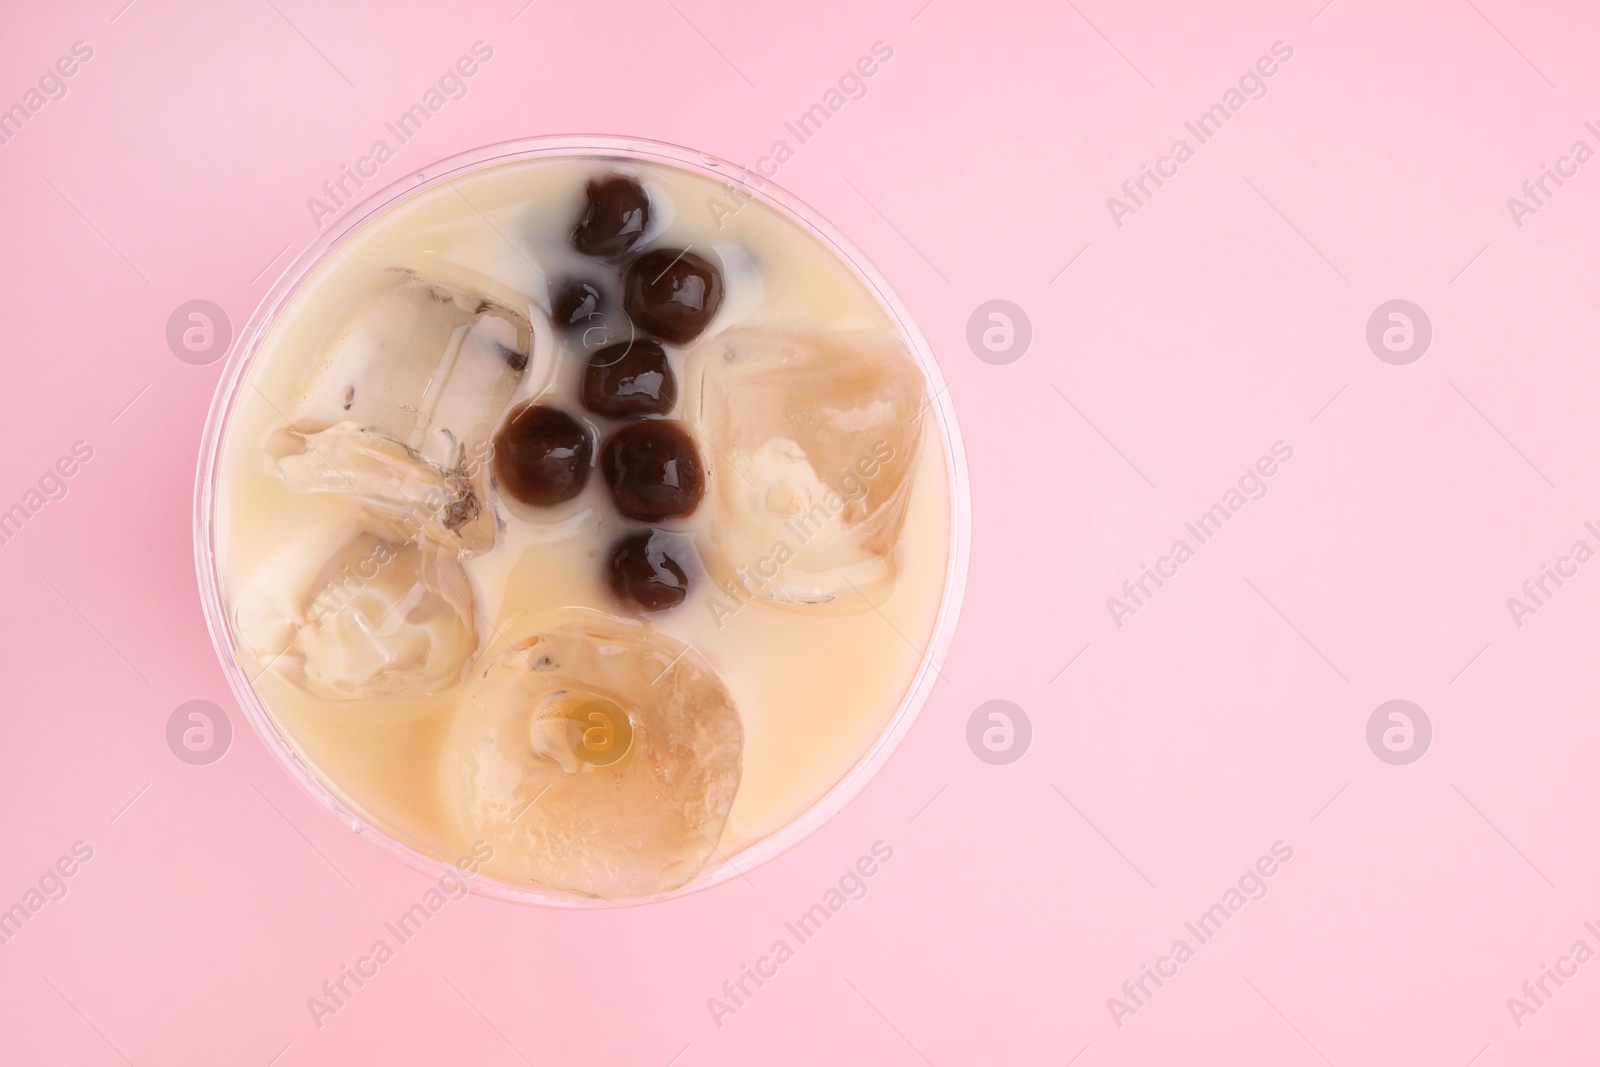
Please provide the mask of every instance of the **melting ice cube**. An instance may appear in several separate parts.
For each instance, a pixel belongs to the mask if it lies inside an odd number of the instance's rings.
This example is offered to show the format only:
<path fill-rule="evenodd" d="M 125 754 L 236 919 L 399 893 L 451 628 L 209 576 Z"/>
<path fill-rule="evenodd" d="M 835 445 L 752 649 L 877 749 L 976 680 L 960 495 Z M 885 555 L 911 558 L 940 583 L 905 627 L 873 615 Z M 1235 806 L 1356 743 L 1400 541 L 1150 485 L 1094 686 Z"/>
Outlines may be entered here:
<path fill-rule="evenodd" d="M 741 328 L 720 334 L 693 354 L 700 377 L 700 423 L 714 451 L 716 509 L 712 519 L 708 560 L 723 582 L 736 581 L 748 594 L 787 604 L 838 603 L 841 608 L 866 610 L 871 588 L 892 580 L 896 569 L 896 551 L 920 440 L 925 391 L 921 372 L 894 336 L 870 330 L 799 333 Z"/>
<path fill-rule="evenodd" d="M 400 539 L 411 540 L 426 535 L 442 545 L 471 553 L 493 547 L 495 530 L 473 466 L 463 463 L 447 468 L 425 461 L 416 451 L 384 433 L 369 430 L 353 422 L 342 422 L 312 434 L 290 434 L 293 450 L 276 461 L 280 475 L 297 491 L 347 494 L 359 499 L 366 514 L 391 525 Z"/>
<path fill-rule="evenodd" d="M 740 780 L 743 731 L 737 711 L 719 678 L 695 651 L 656 631 L 609 620 L 594 620 L 532 637 L 488 664 L 464 700 L 442 760 L 446 788 L 463 834 L 492 844 L 499 872 L 570 892 L 602 898 L 640 897 L 673 889 L 693 879 L 714 852 Z"/>
<path fill-rule="evenodd" d="M 238 633 L 257 658 L 315 696 L 329 701 L 427 695 L 459 683 L 477 646 L 470 581 L 455 554 L 429 541 L 399 542 L 363 532 L 342 545 L 308 580 L 293 576 L 294 556 L 304 556 L 301 546 L 292 546 L 283 559 L 263 568 L 263 580 L 241 600 L 237 615 Z"/>
<path fill-rule="evenodd" d="M 337 476 L 344 466 L 334 452 L 343 448 L 347 460 L 360 451 L 362 464 L 395 466 L 401 452 L 433 469 L 407 481 L 448 481 L 453 491 L 441 505 L 436 525 L 449 530 L 469 553 L 493 545 L 494 527 L 484 493 L 492 435 L 530 363 L 532 330 L 526 314 L 505 301 L 481 295 L 491 283 L 461 285 L 425 278 L 410 270 L 393 269 L 340 331 L 313 372 L 290 418 L 302 442 L 302 490 L 365 492 Z M 367 436 L 344 433 L 338 443 L 319 448 L 316 436 L 349 423 Z M 415 503 L 408 497 L 375 500 L 377 513 Z"/>

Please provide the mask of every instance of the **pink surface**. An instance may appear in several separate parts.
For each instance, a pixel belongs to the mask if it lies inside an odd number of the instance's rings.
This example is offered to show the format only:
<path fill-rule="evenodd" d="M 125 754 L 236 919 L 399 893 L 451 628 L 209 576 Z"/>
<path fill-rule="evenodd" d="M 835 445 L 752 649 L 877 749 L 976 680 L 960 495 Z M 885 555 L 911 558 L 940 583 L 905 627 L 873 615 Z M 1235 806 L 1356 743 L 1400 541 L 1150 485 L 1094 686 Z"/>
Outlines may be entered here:
<path fill-rule="evenodd" d="M 1600 564 L 1570 556 L 1575 541 L 1600 550 L 1596 370 L 1600 117 L 1594 9 L 1573 2 L 1120 4 L 822 3 L 771 9 L 706 0 L 600 4 L 243 3 L 15 6 L 0 37 L 0 106 L 40 104 L 0 151 L 5 240 L 0 505 L 30 512 L 0 549 L 6 612 L 7 742 L 0 754 L 0 905 L 39 906 L 0 949 L 5 1062 L 90 1064 L 579 1063 L 1006 1063 L 1553 1064 L 1594 1055 L 1600 1000 L 1600 874 L 1593 632 L 1600 621 Z M 961 627 L 930 705 L 887 769 L 837 820 L 750 879 L 652 908 L 565 914 L 469 899 L 448 904 L 404 945 L 385 930 L 430 884 L 339 827 L 283 776 L 232 704 L 201 620 L 189 539 L 195 448 L 220 367 L 176 359 L 165 337 L 175 307 L 209 299 L 240 327 L 270 282 L 318 232 L 306 202 L 481 40 L 494 54 L 381 171 L 383 182 L 466 147 L 532 134 L 589 131 L 657 137 L 754 164 L 781 138 L 795 151 L 775 177 L 861 245 L 899 291 L 938 353 L 966 439 L 975 513 L 971 575 Z M 167 722 L 192 699 L 220 703 L 235 729 L 224 759 L 203 765 L 174 758 Z M 1425 309 L 1433 339 L 1422 359 L 1398 366 L 1368 348 L 1368 317 L 1396 298 Z M 1025 757 L 996 765 L 968 748 L 968 718 L 993 699 L 1021 706 L 1033 727 Z M 1397 698 L 1424 709 L 1433 735 L 1421 760 L 1392 764 L 1368 746 L 1368 718 Z M 1022 358 L 968 347 L 969 316 L 995 298 L 1024 308 L 1033 336 Z M 805 145 L 785 129 L 881 40 L 894 53 Z M 786 929 L 881 840 L 894 854 L 804 945 Z M 385 938 L 394 954 L 333 1014 L 315 1018 L 306 1003 Z M 1281 441 L 1293 457 L 1274 464 L 1205 544 L 1187 529 Z M 707 1006 L 782 939 L 794 953 L 730 1015 Z M 1188 128 L 1279 43 L 1279 57 L 1205 143 Z M 1106 604 L 1145 564 L 1172 573 L 1125 613 Z M 1186 927 L 1241 884 L 1237 910 L 1205 943 Z M 1120 190 L 1144 165 L 1167 170 L 1136 202 Z M 1566 173 L 1534 201 L 1521 191 L 1547 164 Z"/>

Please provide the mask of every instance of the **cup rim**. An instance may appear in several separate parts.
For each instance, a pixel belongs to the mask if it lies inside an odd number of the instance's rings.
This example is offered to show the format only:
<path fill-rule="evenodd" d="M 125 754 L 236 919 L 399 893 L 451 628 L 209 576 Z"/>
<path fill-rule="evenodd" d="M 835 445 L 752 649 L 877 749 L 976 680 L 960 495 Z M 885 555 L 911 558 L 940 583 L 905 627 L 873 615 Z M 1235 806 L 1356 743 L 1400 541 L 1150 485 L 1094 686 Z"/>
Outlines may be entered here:
<path fill-rule="evenodd" d="M 580 910 L 632 907 L 689 896 L 738 878 L 799 845 L 848 806 L 887 763 L 930 698 L 955 633 L 966 585 L 971 525 L 968 473 L 962 440 L 948 388 L 927 341 L 887 280 L 858 248 L 807 204 L 748 168 L 696 150 L 656 140 L 601 134 L 566 134 L 514 139 L 462 151 L 417 169 L 352 204 L 285 267 L 234 339 L 209 409 L 199 449 L 194 504 L 194 541 L 197 579 L 207 628 L 235 699 L 250 726 L 290 777 L 340 823 L 413 869 L 441 880 L 448 874 L 482 897 L 541 907 Z M 217 556 L 217 482 L 227 426 L 254 358 L 279 317 L 317 270 L 370 223 L 407 200 L 452 179 L 500 165 L 542 158 L 577 156 L 653 163 L 724 182 L 777 211 L 821 242 L 852 271 L 888 315 L 920 367 L 933 396 L 927 404 L 941 430 L 949 501 L 949 548 L 939 608 L 917 672 L 875 743 L 806 809 L 778 829 L 704 869 L 686 885 L 650 896 L 611 900 L 584 897 L 548 887 L 503 881 L 480 873 L 461 879 L 461 868 L 422 849 L 360 813 L 298 750 L 269 712 L 243 667 L 224 605 Z"/>

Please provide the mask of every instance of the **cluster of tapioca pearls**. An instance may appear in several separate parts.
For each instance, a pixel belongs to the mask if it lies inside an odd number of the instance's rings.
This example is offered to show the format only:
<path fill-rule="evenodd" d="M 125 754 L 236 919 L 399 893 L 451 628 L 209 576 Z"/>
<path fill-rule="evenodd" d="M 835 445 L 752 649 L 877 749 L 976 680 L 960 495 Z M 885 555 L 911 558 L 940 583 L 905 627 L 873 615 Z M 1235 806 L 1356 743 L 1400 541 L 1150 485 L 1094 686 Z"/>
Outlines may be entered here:
<path fill-rule="evenodd" d="M 724 283 L 717 267 L 687 250 L 661 247 L 633 253 L 651 217 L 648 196 L 637 180 L 619 173 L 588 181 L 585 208 L 571 235 L 578 252 L 610 265 L 619 275 L 625 331 L 618 331 L 602 287 L 584 279 L 570 279 L 552 287 L 552 313 L 556 328 L 583 340 L 573 346 L 585 360 L 579 399 L 587 412 L 616 424 L 598 450 L 598 464 L 618 513 L 644 525 L 625 534 L 611 546 L 606 562 L 610 586 L 619 599 L 646 611 L 667 610 L 683 602 L 688 593 L 687 539 L 653 525 L 691 515 L 705 492 L 705 467 L 693 439 L 681 423 L 664 417 L 677 402 L 678 388 L 664 343 L 682 346 L 697 337 L 720 308 Z M 500 487 L 514 499 L 533 506 L 552 506 L 574 498 L 584 489 L 596 460 L 595 438 L 589 427 L 559 407 L 535 402 L 515 411 L 495 440 L 494 464 Z M 609 342 L 593 349 L 588 343 L 596 334 Z"/>

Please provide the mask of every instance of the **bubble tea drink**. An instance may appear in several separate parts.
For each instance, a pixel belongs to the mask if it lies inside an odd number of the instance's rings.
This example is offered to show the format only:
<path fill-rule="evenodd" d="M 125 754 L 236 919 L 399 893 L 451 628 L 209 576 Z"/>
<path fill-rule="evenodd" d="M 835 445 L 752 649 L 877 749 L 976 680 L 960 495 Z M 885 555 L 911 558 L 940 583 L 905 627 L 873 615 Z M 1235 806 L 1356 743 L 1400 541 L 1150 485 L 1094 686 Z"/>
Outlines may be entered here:
<path fill-rule="evenodd" d="M 951 484 L 933 388 L 894 321 L 853 268 L 791 216 L 691 170 L 624 154 L 528 158 L 470 171 L 406 199 L 370 220 L 304 279 L 263 337 L 228 413 L 215 479 L 215 548 L 222 604 L 235 656 L 277 731 L 346 809 L 427 857 L 486 856 L 484 878 L 545 893 L 618 900 L 653 897 L 700 881 L 806 813 L 875 747 L 926 666 L 949 575 Z"/>

